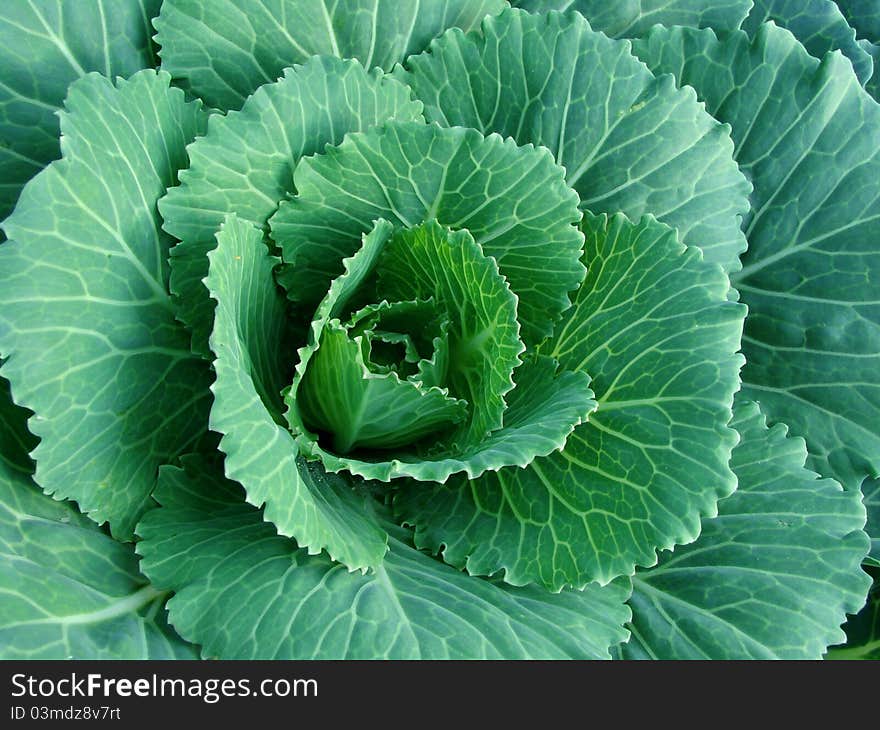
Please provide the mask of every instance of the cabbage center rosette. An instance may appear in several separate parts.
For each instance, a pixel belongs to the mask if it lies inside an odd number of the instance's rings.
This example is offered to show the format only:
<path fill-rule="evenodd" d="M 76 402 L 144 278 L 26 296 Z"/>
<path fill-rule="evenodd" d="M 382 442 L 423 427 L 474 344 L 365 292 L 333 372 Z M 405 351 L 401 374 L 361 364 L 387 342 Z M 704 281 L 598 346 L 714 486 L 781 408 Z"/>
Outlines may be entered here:
<path fill-rule="evenodd" d="M 515 386 L 512 377 L 525 347 L 518 335 L 517 300 L 493 258 L 487 256 L 466 230 L 452 231 L 433 221 L 395 232 L 389 222 L 380 220 L 356 255 L 347 261 L 347 272 L 335 282 L 312 324 L 312 345 L 302 350 L 297 376 L 287 396 L 288 418 L 295 431 L 303 435 L 303 450 L 319 456 L 327 468 L 387 480 L 404 474 L 440 482 L 453 472 L 465 471 L 474 476 L 515 463 L 525 466 L 539 451 L 557 448 L 595 406 L 585 373 L 555 374 L 555 369 L 523 365 L 524 378 L 543 377 L 539 385 L 548 400 L 534 402 L 512 427 L 504 428 L 506 410 L 505 395 Z M 365 288 L 371 298 L 386 297 L 345 317 L 346 325 L 337 318 Z M 307 430 L 311 424 L 332 436 L 333 448 L 325 451 Z"/>

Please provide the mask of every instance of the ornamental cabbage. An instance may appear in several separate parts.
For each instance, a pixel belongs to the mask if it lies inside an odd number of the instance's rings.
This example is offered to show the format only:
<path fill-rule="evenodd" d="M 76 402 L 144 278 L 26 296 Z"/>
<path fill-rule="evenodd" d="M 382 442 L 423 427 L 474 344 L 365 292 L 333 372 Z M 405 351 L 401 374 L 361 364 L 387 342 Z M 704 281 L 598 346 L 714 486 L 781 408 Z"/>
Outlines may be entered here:
<path fill-rule="evenodd" d="M 9 658 L 790 658 L 845 657 L 877 653 L 877 592 L 867 599 L 880 559 L 880 113 L 876 98 L 880 7 L 866 1 L 674 0 L 609 3 L 592 0 L 378 0 L 33 0 L 0 9 L 1 214 L 0 369 L 0 655 Z"/>

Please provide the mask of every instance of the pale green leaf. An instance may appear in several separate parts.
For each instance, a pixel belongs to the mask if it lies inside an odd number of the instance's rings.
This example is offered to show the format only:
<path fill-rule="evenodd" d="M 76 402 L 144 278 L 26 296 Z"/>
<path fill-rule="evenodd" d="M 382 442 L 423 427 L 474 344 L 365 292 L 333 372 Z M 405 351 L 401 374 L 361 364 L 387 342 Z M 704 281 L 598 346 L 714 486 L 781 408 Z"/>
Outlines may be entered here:
<path fill-rule="evenodd" d="M 383 300 L 376 304 L 367 305 L 353 315 L 349 325 L 351 332 L 362 332 L 369 343 L 369 354 L 376 369 L 393 370 L 428 387 L 435 386 L 442 387 L 447 377 L 450 362 L 449 341 L 450 320 L 448 314 L 438 309 L 433 299 L 402 301 L 391 303 Z M 388 347 L 392 342 L 397 356 L 392 358 Z"/>
<path fill-rule="evenodd" d="M 387 71 L 411 54 L 422 51 L 432 39 L 451 27 L 470 29 L 487 13 L 497 13 L 504 5 L 503 0 L 210 0 L 165 0 L 155 24 L 163 65 L 182 85 L 211 105 L 223 109 L 238 108 L 262 84 L 275 81 L 286 67 L 304 63 L 312 56 L 323 55 L 357 59 L 367 68 L 379 67 Z"/>
<path fill-rule="evenodd" d="M 625 578 L 605 587 L 591 586 L 583 592 L 549 593 L 537 588 L 518 589 L 466 575 L 412 548 L 409 532 L 387 522 L 390 549 L 383 564 L 367 576 L 351 572 L 322 556 L 310 556 L 290 540 L 276 535 L 257 510 L 244 504 L 234 486 L 214 476 L 208 463 L 188 457 L 182 469 L 163 467 L 157 497 L 163 506 L 148 514 L 139 527 L 142 567 L 156 584 L 176 591 L 169 603 L 171 621 L 183 635 L 202 644 L 205 657 L 249 659 L 443 659 L 608 658 L 610 645 L 627 637 L 622 625 L 630 615 L 624 603 L 630 589 Z"/>
<path fill-rule="evenodd" d="M 880 567 L 880 478 L 867 479 L 862 485 L 861 489 L 867 513 L 866 531 L 872 539 L 872 549 L 865 563 Z"/>
<path fill-rule="evenodd" d="M 47 164 L 60 156 L 58 112 L 72 82 L 93 70 L 109 77 L 128 76 L 143 68 L 155 66 L 157 62 L 150 40 L 152 33 L 150 21 L 158 12 L 161 0 L 93 0 L 73 3 L 62 0 L 15 0 L 4 3 L 0 19 L 0 168 L 4 172 L 0 184 L 0 221 L 10 213 L 24 184 Z"/>
<path fill-rule="evenodd" d="M 753 0 L 512 0 L 510 4 L 534 12 L 543 12 L 549 10 L 580 12 L 587 18 L 593 28 L 613 37 L 631 38 L 640 36 L 655 24 L 700 27 L 711 27 L 721 32 L 737 29 L 747 15 Z"/>
<path fill-rule="evenodd" d="M 375 73 L 368 74 L 359 63 L 331 58 L 314 58 L 299 68 L 286 70 L 283 80 L 259 89 L 238 112 L 211 117 L 207 133 L 188 148 L 190 168 L 181 174 L 181 183 L 159 202 L 165 230 L 183 242 L 173 248 L 171 287 L 177 299 L 179 317 L 193 330 L 193 349 L 207 356 L 207 338 L 213 322 L 211 305 L 201 281 L 207 273 L 206 253 L 214 246 L 214 234 L 227 213 L 233 213 L 263 229 L 280 202 L 294 190 L 293 173 L 301 157 L 323 151 L 325 145 L 339 143 L 348 131 L 370 128 L 390 118 L 421 120 L 420 104 L 411 100 L 407 87 Z"/>
<path fill-rule="evenodd" d="M 743 437 L 733 452 L 732 465 L 740 486 L 733 495 L 719 502 L 717 517 L 705 520 L 697 542 L 663 555 L 657 567 L 636 573 L 630 605 L 634 608 L 630 642 L 622 647 L 623 657 L 667 659 L 820 659 L 827 646 L 845 639 L 840 627 L 847 612 L 855 613 L 863 604 L 872 580 L 858 567 L 869 546 L 863 529 L 865 514 L 857 492 L 845 491 L 833 480 L 821 480 L 804 466 L 807 454 L 803 440 L 787 437 L 787 429 L 780 424 L 768 429 L 764 415 L 755 403 L 738 400 L 732 425 Z"/>
<path fill-rule="evenodd" d="M 422 300 L 433 298 L 437 306 L 446 312 L 450 320 L 449 356 L 451 363 L 446 381 L 452 394 L 467 401 L 469 408 L 469 419 L 451 438 L 461 448 L 478 444 L 489 434 L 502 426 L 506 395 L 513 387 L 512 374 L 525 347 L 519 338 L 518 302 L 501 273 L 495 259 L 486 255 L 467 230 L 451 231 L 432 221 L 393 235 L 379 260 L 377 291 L 392 301 Z"/>
<path fill-rule="evenodd" d="M 576 194 L 564 184 L 563 172 L 544 149 L 519 146 L 496 135 L 485 137 L 475 130 L 402 122 L 391 122 L 366 132 L 349 134 L 339 146 L 327 148 L 325 154 L 304 159 L 294 173 L 295 198 L 282 202 L 270 222 L 273 239 L 282 248 L 288 294 L 305 310 L 317 305 L 333 278 L 342 272 L 342 259 L 355 253 L 363 236 L 380 217 L 407 229 L 431 218 L 455 230 L 467 229 L 488 256 L 493 257 L 519 300 L 519 321 L 524 342 L 534 344 L 551 331 L 553 322 L 569 304 L 568 293 L 583 279 L 583 268 L 579 261 L 583 238 L 574 225 L 580 220 Z"/>
<path fill-rule="evenodd" d="M 586 214 L 582 227 L 587 236 L 583 260 L 589 273 L 552 340 L 540 348 L 567 370 L 590 373 L 599 408 L 569 436 L 563 451 L 535 460 L 524 469 L 509 468 L 474 479 L 455 478 L 446 485 L 413 485 L 398 492 L 394 503 L 397 516 L 416 527 L 415 544 L 441 552 L 447 562 L 481 576 L 502 571 L 508 583 L 536 582 L 555 591 L 565 585 L 581 587 L 594 580 L 605 582 L 656 560 L 656 550 L 691 541 L 699 534 L 701 516 L 714 514 L 717 500 L 733 491 L 736 481 L 727 463 L 737 434 L 727 426 L 742 359 L 736 356 L 745 308 L 728 301 L 729 282 L 718 266 L 705 263 L 697 249 L 681 246 L 674 231 L 650 218 L 634 225 L 621 215 L 610 219 Z"/>
<path fill-rule="evenodd" d="M 273 523 L 282 535 L 292 536 L 313 554 L 325 549 L 331 557 L 354 569 L 379 565 L 386 550 L 384 532 L 363 508 L 364 496 L 355 491 L 348 480 L 325 474 L 318 465 L 306 463 L 284 422 L 280 392 L 292 369 L 292 363 L 284 363 L 285 296 L 275 285 L 272 269 L 278 260 L 270 256 L 258 229 L 229 215 L 217 236 L 217 247 L 209 253 L 210 267 L 205 283 L 217 305 L 210 346 L 216 357 L 214 364 L 217 378 L 212 388 L 214 395 L 210 424 L 213 431 L 223 434 L 219 447 L 226 455 L 224 473 L 244 486 L 248 502 L 261 508 L 265 503 L 265 518 Z"/>
<path fill-rule="evenodd" d="M 459 448 L 473 447 L 502 425 L 506 393 L 514 386 L 511 376 L 525 347 L 520 340 L 516 298 L 501 275 L 494 259 L 486 256 L 467 230 L 451 231 L 432 221 L 397 233 L 386 243 L 378 261 L 376 290 L 393 302 L 432 299 L 450 321 L 448 356 L 453 363 L 443 384 L 449 388 L 449 399 L 438 389 L 423 390 L 414 383 L 398 382 L 396 374 L 369 378 L 360 386 L 353 382 L 343 389 L 332 381 L 343 372 L 322 355 L 320 345 L 305 373 L 300 391 L 291 391 L 290 403 L 298 405 L 301 396 L 303 413 L 323 412 L 325 428 L 332 417 L 337 427 L 331 430 L 338 438 L 337 450 L 346 453 L 352 445 L 351 434 L 343 425 L 359 414 L 379 428 L 392 428 L 400 437 L 409 432 L 412 437 L 386 446 L 410 444 L 443 423 L 465 421 L 448 439 Z M 416 428 L 416 410 L 405 420 L 398 416 L 393 424 L 392 411 L 378 402 L 358 407 L 363 398 L 354 394 L 368 385 L 390 395 L 392 390 L 414 407 L 418 402 L 423 426 Z M 369 446 L 387 448 L 380 437 L 372 436 Z M 333 398 L 333 392 L 346 392 L 350 403 Z M 337 329 L 336 346 L 344 346 L 345 334 Z M 453 398 L 462 399 L 468 408 L 467 418 Z M 322 374 L 318 381 L 312 375 L 320 360 Z M 430 401 L 438 419 L 426 416 Z M 348 346 L 353 356 L 361 348 Z M 340 441 L 340 428 L 347 433 Z"/>
<path fill-rule="evenodd" d="M 744 393 L 761 404 L 771 422 L 784 422 L 807 441 L 811 468 L 856 489 L 866 476 L 880 474 L 880 186 L 880 107 L 859 85 L 845 58 L 829 53 L 821 62 L 811 57 L 789 32 L 769 24 L 761 26 L 752 42 L 741 32 L 720 41 L 709 31 L 654 29 L 645 40 L 633 42 L 636 52 L 656 71 L 675 71 L 680 82 L 695 87 L 714 116 L 731 124 L 738 163 L 753 182 L 752 211 L 743 223 L 750 245 L 732 282 L 749 310 L 742 347 L 748 363 L 743 371 Z"/>
<path fill-rule="evenodd" d="M 864 84 L 872 75 L 873 63 L 869 53 L 856 42 L 856 33 L 833 0 L 754 0 L 755 4 L 742 28 L 752 36 L 756 34 L 763 22 L 772 21 L 791 32 L 813 57 L 822 58 L 828 51 L 839 50 L 849 59 L 860 82 Z"/>
<path fill-rule="evenodd" d="M 836 0 L 836 3 L 849 23 L 855 30 L 859 43 L 865 51 L 871 55 L 873 60 L 873 75 L 865 85 L 866 90 L 872 95 L 875 100 L 880 100 L 880 44 L 880 4 L 875 0 Z"/>
<path fill-rule="evenodd" d="M 58 502 L 42 494 L 30 478 L 31 466 L 27 453 L 36 440 L 26 430 L 26 412 L 12 404 L 8 382 L 0 377 L 0 599 L 4 608 L 0 616 L 0 659 L 150 659 L 197 658 L 196 649 L 184 642 L 166 625 L 164 606 L 165 594 L 153 588 L 139 572 L 133 547 L 115 542 L 67 502 Z"/>
<path fill-rule="evenodd" d="M 115 84 L 93 73 L 72 85 L 61 121 L 64 159 L 51 164 L 25 187 L 15 213 L 3 224 L 10 241 L 0 246 L 3 285 L 0 289 L 0 352 L 9 359 L 3 367 L 17 401 L 35 412 L 29 427 L 42 440 L 34 452 L 37 484 L 57 498 L 71 498 L 98 523 L 109 521 L 115 536 L 126 540 L 149 503 L 158 466 L 194 444 L 205 433 L 209 376 L 207 366 L 190 355 L 189 337 L 177 321 L 167 289 L 169 237 L 160 231 L 156 201 L 176 180 L 177 170 L 187 164 L 185 146 L 204 128 L 204 115 L 198 103 L 185 103 L 183 91 L 169 88 L 170 76 L 147 69 Z"/>
<path fill-rule="evenodd" d="M 432 299 L 450 322 L 448 356 L 453 364 L 444 383 L 449 389 L 449 399 L 438 389 L 424 391 L 413 383 L 399 382 L 396 375 L 369 378 L 360 384 L 351 380 L 344 389 L 332 379 L 343 374 L 324 356 L 320 346 L 306 369 L 302 384 L 291 389 L 288 404 L 314 417 L 320 413 L 319 424 L 337 435 L 336 450 L 346 454 L 352 444 L 346 421 L 351 421 L 351 411 L 372 423 L 372 429 L 390 427 L 401 436 L 429 434 L 414 423 L 415 411 L 405 420 L 399 414 L 394 425 L 390 410 L 383 419 L 383 405 L 362 401 L 367 386 L 390 396 L 392 390 L 411 404 L 420 403 L 423 418 L 425 408 L 438 408 L 435 414 L 443 420 L 427 419 L 422 425 L 433 430 L 443 422 L 463 422 L 446 441 L 465 449 L 480 443 L 484 437 L 501 426 L 505 405 L 504 396 L 513 386 L 511 376 L 525 347 L 520 340 L 516 299 L 498 270 L 497 262 L 486 256 L 467 230 L 450 232 L 435 221 L 397 232 L 384 243 L 376 262 L 377 292 L 392 302 Z M 337 334 L 329 339 L 336 348 L 345 348 L 354 356 L 361 350 L 337 327 Z M 339 278 L 346 282 L 352 277 L 351 266 L 369 254 L 367 239 L 360 252 L 350 259 L 349 272 Z M 382 441 L 372 437 L 370 446 L 386 448 Z M 352 399 L 349 403 L 335 399 L 334 394 Z M 313 371 L 319 366 L 322 374 L 316 381 Z M 396 445 L 412 443 L 416 438 L 409 438 Z M 468 407 L 466 421 L 461 405 Z M 357 376 L 356 365 L 350 375 Z M 457 405 L 454 397 L 465 401 Z M 327 427 L 333 421 L 337 428 Z"/>
<path fill-rule="evenodd" d="M 596 213 L 623 213 L 635 220 L 648 213 L 678 229 L 684 243 L 700 247 L 709 261 L 718 262 L 728 270 L 739 269 L 738 255 L 746 248 L 739 217 L 747 211 L 749 186 L 734 164 L 728 129 L 710 117 L 689 89 L 677 90 L 671 77 L 655 78 L 631 53 L 629 41 L 616 41 L 592 30 L 579 14 L 530 16 L 518 10 L 485 19 L 480 33 L 449 32 L 431 45 L 430 51 L 407 60 L 408 72 L 398 71 L 396 76 L 411 85 L 417 98 L 425 102 L 425 118 L 445 126 L 456 125 L 513 137 L 518 143 L 546 146 L 566 172 L 566 182 L 579 193 L 581 208 Z"/>

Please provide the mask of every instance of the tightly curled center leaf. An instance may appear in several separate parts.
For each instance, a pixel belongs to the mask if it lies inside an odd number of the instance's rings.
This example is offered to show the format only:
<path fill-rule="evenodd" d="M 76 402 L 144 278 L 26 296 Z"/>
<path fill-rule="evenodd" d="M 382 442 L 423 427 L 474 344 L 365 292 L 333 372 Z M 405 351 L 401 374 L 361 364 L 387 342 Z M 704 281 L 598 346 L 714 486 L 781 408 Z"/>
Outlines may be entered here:
<path fill-rule="evenodd" d="M 411 300 L 431 300 L 437 324 L 448 321 L 446 338 L 436 338 L 435 351 L 416 364 L 417 372 L 406 377 L 399 376 L 407 355 L 387 373 L 374 372 L 381 364 L 371 359 L 374 344 L 406 343 L 407 333 L 368 329 L 364 332 L 363 315 L 345 327 L 336 319 L 328 321 L 298 387 L 290 393 L 289 406 L 302 412 L 305 424 L 331 431 L 336 449 L 346 454 L 356 444 L 377 448 L 390 448 L 413 443 L 427 434 L 459 424 L 445 441 L 461 446 L 479 444 L 487 434 L 503 426 L 504 395 L 514 386 L 511 377 L 525 348 L 519 338 L 515 298 L 494 259 L 488 258 L 466 230 L 453 232 L 432 221 L 381 239 L 383 225 L 373 235 L 376 245 L 383 247 L 370 284 L 387 299 L 401 303 Z M 446 363 L 445 372 L 436 371 L 436 360 Z M 373 326 L 382 327 L 381 316 Z"/>

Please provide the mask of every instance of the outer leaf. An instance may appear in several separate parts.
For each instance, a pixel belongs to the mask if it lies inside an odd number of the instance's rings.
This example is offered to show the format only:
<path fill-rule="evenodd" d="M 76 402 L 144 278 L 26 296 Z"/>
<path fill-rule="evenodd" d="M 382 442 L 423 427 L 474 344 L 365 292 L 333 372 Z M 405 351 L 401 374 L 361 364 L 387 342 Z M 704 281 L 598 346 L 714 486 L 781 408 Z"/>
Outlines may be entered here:
<path fill-rule="evenodd" d="M 370 575 L 352 574 L 323 556 L 309 556 L 292 541 L 276 535 L 257 510 L 243 504 L 234 486 L 213 476 L 210 466 L 197 459 L 186 459 L 184 470 L 165 467 L 157 497 L 164 506 L 148 515 L 139 528 L 143 569 L 159 584 L 177 591 L 169 604 L 173 624 L 185 635 L 202 641 L 205 656 L 225 658 L 326 659 L 357 658 L 607 658 L 610 643 L 626 636 L 620 624 L 629 616 L 624 603 L 629 587 L 625 580 L 603 588 L 592 586 L 582 593 L 551 594 L 536 588 L 517 589 L 467 576 L 412 548 L 407 531 L 388 523 L 390 550 L 383 564 Z"/>
<path fill-rule="evenodd" d="M 811 467 L 855 489 L 867 475 L 880 474 L 880 187 L 880 108 L 859 86 L 843 57 L 830 53 L 821 63 L 809 56 L 788 31 L 764 24 L 752 42 L 741 32 L 719 42 L 711 32 L 655 29 L 633 48 L 656 71 L 675 70 L 680 83 L 693 85 L 716 117 L 731 124 L 738 163 L 754 182 L 753 211 L 744 223 L 749 242 L 743 270 L 733 278 L 749 310 L 743 345 L 747 361 L 743 376 L 747 397 L 760 401 L 771 422 L 783 421 L 807 440 Z"/>
<path fill-rule="evenodd" d="M 455 230 L 467 229 L 486 254 L 493 257 L 519 300 L 519 319 L 525 344 L 535 344 L 552 330 L 552 323 L 569 304 L 567 292 L 580 284 L 584 271 L 579 261 L 583 237 L 572 224 L 580 220 L 575 193 L 564 185 L 563 172 L 544 149 L 519 146 L 494 134 L 486 138 L 473 129 L 449 129 L 412 123 L 391 122 L 382 127 L 350 135 L 337 147 L 328 147 L 325 154 L 305 159 L 295 171 L 296 198 L 282 202 L 270 223 L 274 240 L 281 246 L 285 263 L 291 263 L 284 283 L 291 297 L 306 309 L 317 305 L 332 279 L 342 272 L 342 259 L 356 252 L 362 237 L 379 217 L 408 228 L 431 218 Z"/>
<path fill-rule="evenodd" d="M 818 58 L 833 50 L 839 50 L 849 59 L 860 82 L 864 84 L 872 75 L 873 63 L 869 53 L 856 42 L 856 33 L 833 0 L 755 0 L 755 4 L 743 26 L 744 30 L 754 37 L 763 22 L 773 21 L 778 25 L 789 30 L 804 46 L 809 53 Z"/>
<path fill-rule="evenodd" d="M 869 42 L 865 40 L 860 40 L 859 43 L 872 57 L 874 66 L 874 71 L 871 78 L 866 82 L 865 87 L 866 91 L 876 100 L 880 100 L 880 46 Z"/>
<path fill-rule="evenodd" d="M 4 605 L 0 620 L 0 659 L 148 659 L 195 658 L 195 649 L 178 638 L 165 622 L 163 604 L 165 595 L 149 585 L 137 569 L 137 559 L 131 547 L 113 541 L 68 503 L 59 503 L 42 494 L 30 479 L 31 465 L 27 453 L 35 441 L 26 430 L 26 412 L 12 405 L 7 381 L 0 379 L 0 593 Z"/>
<path fill-rule="evenodd" d="M 865 38 L 875 43 L 880 41 L 880 5 L 874 0 L 834 0 L 841 12 L 856 31 L 859 38 Z"/>
<path fill-rule="evenodd" d="M 865 85 L 866 90 L 872 95 L 875 100 L 880 100 L 880 44 L 880 4 L 873 0 L 836 0 L 837 5 L 850 24 L 856 31 L 856 35 L 862 48 L 873 57 L 873 74 L 871 78 Z"/>
<path fill-rule="evenodd" d="M 35 451 L 37 484 L 57 498 L 73 498 L 96 522 L 110 521 L 114 535 L 126 540 L 149 503 L 158 467 L 205 434 L 208 368 L 190 355 L 188 337 L 176 321 L 167 289 L 169 239 L 159 229 L 156 201 L 176 179 L 177 170 L 186 164 L 185 145 L 204 128 L 204 116 L 198 103 L 186 103 L 181 90 L 169 89 L 169 75 L 144 70 L 115 86 L 108 80 L 93 74 L 72 85 L 61 121 L 64 159 L 49 166 L 25 188 L 15 212 L 4 224 L 10 241 L 0 246 L 3 286 L 0 292 L 0 351 L 9 358 L 3 369 L 17 401 L 37 413 L 29 427 L 42 441 Z"/>
<path fill-rule="evenodd" d="M 346 480 L 326 476 L 319 467 L 305 463 L 293 438 L 284 425 L 280 392 L 290 370 L 281 359 L 284 355 L 285 297 L 275 286 L 272 269 L 278 260 L 269 255 L 258 230 L 230 215 L 217 237 L 218 246 L 209 254 L 210 270 L 205 282 L 212 298 L 217 301 L 214 330 L 210 339 L 217 379 L 212 388 L 215 398 L 211 413 L 211 429 L 224 434 L 219 447 L 226 454 L 225 473 L 244 486 L 249 502 L 259 507 L 265 505 L 265 515 L 283 535 L 294 536 L 311 554 L 326 549 L 330 556 L 352 569 L 378 566 L 386 550 L 384 532 L 364 509 L 364 496 L 357 493 Z"/>
<path fill-rule="evenodd" d="M 769 429 L 757 404 L 738 400 L 732 425 L 743 437 L 733 453 L 732 465 L 740 483 L 735 494 L 719 502 L 719 516 L 705 521 L 698 541 L 663 556 L 658 567 L 636 574 L 630 603 L 633 609 L 632 638 L 622 649 L 624 657 L 671 659 L 819 659 L 828 646 L 845 638 L 840 628 L 847 612 L 855 613 L 862 605 L 871 580 L 858 566 L 869 546 L 863 530 L 864 512 L 857 492 L 846 492 L 832 480 L 817 480 L 816 474 L 804 468 L 807 453 L 803 440 L 786 437 L 787 429 L 781 424 Z"/>
<path fill-rule="evenodd" d="M 728 280 L 718 267 L 704 263 L 697 249 L 684 249 L 671 229 L 649 218 L 636 225 L 621 216 L 610 219 L 586 215 L 582 226 L 587 236 L 584 261 L 590 272 L 555 335 L 541 350 L 557 359 L 562 368 L 592 374 L 599 409 L 569 437 L 563 452 L 537 459 L 524 469 L 506 469 L 473 480 L 455 479 L 449 485 L 400 491 L 394 503 L 398 516 L 416 527 L 415 544 L 441 552 L 447 562 L 476 574 L 493 574 L 503 569 L 505 581 L 519 585 L 535 580 L 553 591 L 569 584 L 579 588 L 594 580 L 605 582 L 656 560 L 656 550 L 696 539 L 701 515 L 714 514 L 717 500 L 733 491 L 736 481 L 727 464 L 737 434 L 727 426 L 741 358 L 736 355 L 745 308 L 727 301 Z"/>
<path fill-rule="evenodd" d="M 875 579 L 865 607 L 855 616 L 850 618 L 844 628 L 847 638 L 846 645 L 832 648 L 824 658 L 829 659 L 860 660 L 880 660 L 880 583 Z M 874 571 L 875 577 L 878 572 Z"/>
<path fill-rule="evenodd" d="M 747 211 L 749 185 L 736 168 L 727 129 L 707 115 L 690 90 L 676 90 L 670 77 L 656 78 L 631 54 L 628 41 L 614 41 L 594 31 L 579 14 L 532 16 L 517 10 L 483 20 L 482 33 L 449 32 L 431 45 L 430 52 L 407 60 L 408 72 L 397 72 L 423 102 L 427 119 L 445 125 L 457 125 L 513 137 L 520 144 L 530 143 L 547 147 L 566 172 L 566 182 L 579 193 L 581 208 L 596 213 L 624 213 L 634 220 L 649 213 L 679 230 L 684 243 L 702 248 L 707 259 L 730 270 L 739 268 L 738 256 L 746 247 L 739 216 Z"/>
<path fill-rule="evenodd" d="M 421 120 L 419 103 L 411 101 L 409 89 L 376 73 L 367 74 L 357 62 L 315 57 L 301 67 L 286 70 L 280 82 L 258 89 L 239 113 L 211 117 L 207 133 L 188 148 L 190 168 L 181 174 L 181 185 L 171 190 L 160 203 L 165 229 L 183 242 L 173 248 L 171 288 L 177 298 L 179 316 L 194 332 L 193 343 L 195 350 L 207 356 L 207 339 L 213 322 L 212 307 L 201 280 L 207 273 L 206 253 L 214 246 L 214 234 L 228 211 L 262 228 L 281 200 L 293 191 L 293 173 L 301 157 L 323 151 L 325 145 L 339 143 L 349 131 L 372 128 L 388 119 Z"/>
<path fill-rule="evenodd" d="M 640 36 L 656 24 L 714 28 L 720 32 L 737 29 L 747 15 L 752 4 L 751 0 L 619 0 L 613 3 L 606 0 L 512 0 L 511 4 L 533 12 L 542 12 L 547 10 L 578 11 L 588 19 L 593 28 L 613 37 L 633 38 Z"/>
<path fill-rule="evenodd" d="M 72 82 L 91 71 L 97 71 L 109 78 L 128 76 L 143 68 L 157 65 L 150 40 L 152 32 L 149 20 L 158 13 L 161 0 L 98 0 L 70 3 L 63 0 L 30 0 L 5 3 L 0 23 L 0 168 L 4 173 L 0 185 L 0 221 L 10 213 L 25 182 L 51 161 L 60 157 L 58 112 Z"/>
<path fill-rule="evenodd" d="M 224 109 L 238 108 L 260 85 L 276 80 L 285 68 L 306 61 L 314 55 L 331 55 L 343 58 L 357 58 L 368 69 L 377 66 L 387 71 L 411 54 L 422 51 L 432 39 L 450 27 L 471 28 L 486 14 L 500 12 L 504 0 L 404 0 L 213 0 L 208 3 L 197 0 L 165 0 L 156 23 L 163 66 L 188 89 L 212 106 Z"/>
<path fill-rule="evenodd" d="M 872 539 L 872 546 L 870 554 L 866 560 L 867 564 L 880 567 L 880 478 L 866 480 L 861 488 L 867 513 L 866 531 Z"/>

